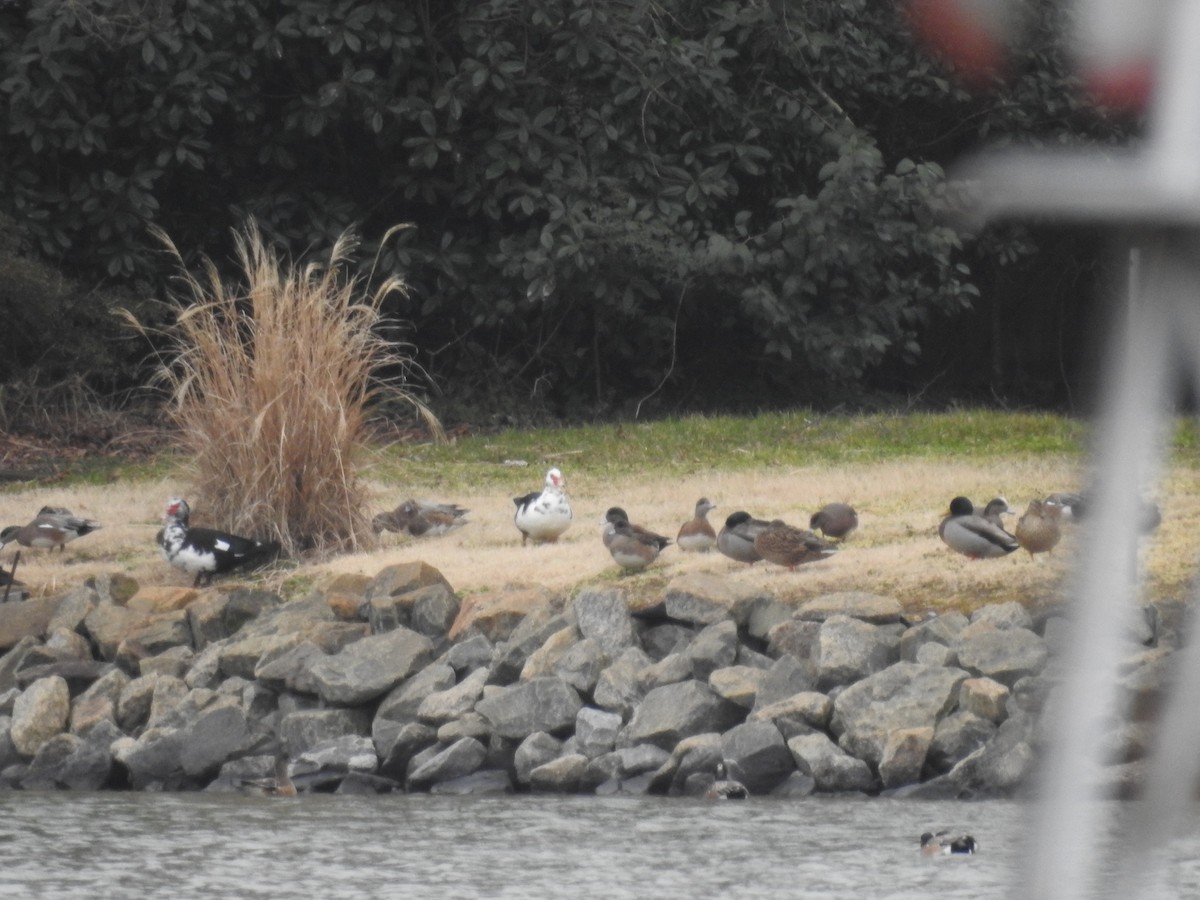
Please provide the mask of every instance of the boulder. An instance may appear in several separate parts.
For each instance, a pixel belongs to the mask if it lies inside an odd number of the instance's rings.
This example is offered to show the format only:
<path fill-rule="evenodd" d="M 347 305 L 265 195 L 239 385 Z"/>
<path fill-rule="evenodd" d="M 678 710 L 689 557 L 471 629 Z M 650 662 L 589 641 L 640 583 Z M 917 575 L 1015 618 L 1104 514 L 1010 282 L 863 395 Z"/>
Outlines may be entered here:
<path fill-rule="evenodd" d="M 486 749 L 480 741 L 472 738 L 464 738 L 442 750 L 409 773 L 408 782 L 409 789 L 423 790 L 436 783 L 453 780 L 471 774 L 480 768 L 486 757 Z"/>
<path fill-rule="evenodd" d="M 100 658 L 109 661 L 115 660 L 120 643 L 130 631 L 145 624 L 149 618 L 147 614 L 110 604 L 99 604 L 88 613 L 83 622 L 83 627 L 95 646 Z M 8 605 L 0 605 L 0 611 L 7 609 Z"/>
<path fill-rule="evenodd" d="M 800 773 L 813 779 L 816 791 L 824 792 L 867 791 L 875 785 L 869 766 L 865 762 L 847 754 L 824 734 L 815 733 L 793 737 L 786 744 L 794 760 L 796 768 Z"/>
<path fill-rule="evenodd" d="M 795 770 L 794 760 L 778 728 L 771 721 L 754 721 L 735 726 L 722 736 L 723 755 L 738 778 L 752 794 L 762 794 L 770 792 Z"/>
<path fill-rule="evenodd" d="M 429 726 L 415 722 L 398 722 L 376 717 L 372 729 L 372 738 L 379 764 L 378 769 L 380 774 L 396 779 L 404 779 L 412 758 L 438 743 L 436 731 Z"/>
<path fill-rule="evenodd" d="M 344 775 L 351 772 L 374 773 L 380 764 L 372 738 L 361 735 L 346 734 L 320 742 L 300 753 L 293 763 L 293 775 L 334 773 Z"/>
<path fill-rule="evenodd" d="M 936 643 L 949 647 L 968 623 L 966 616 L 958 612 L 949 612 L 921 622 L 906 629 L 901 636 L 899 646 L 900 660 L 908 662 L 916 662 L 919 648 L 927 643 Z"/>
<path fill-rule="evenodd" d="M 464 737 L 473 737 L 482 741 L 487 741 L 491 734 L 490 725 L 483 716 L 473 711 L 469 711 L 457 718 L 446 722 L 437 727 L 437 738 L 440 743 L 449 745 Z"/>
<path fill-rule="evenodd" d="M 109 740 L 99 740 L 100 732 L 105 729 L 94 730 L 87 738 L 72 734 L 59 734 L 44 743 L 31 762 L 26 775 L 22 781 L 22 786 L 27 789 L 39 787 L 58 787 L 76 790 L 99 790 L 108 782 L 112 769 L 113 757 L 109 747 L 115 727 L 107 735 Z"/>
<path fill-rule="evenodd" d="M 704 683 L 690 681 L 663 686 L 648 693 L 619 737 L 618 748 L 649 742 L 670 751 L 682 738 L 706 732 L 722 732 L 742 719 L 745 711 L 718 696 Z"/>
<path fill-rule="evenodd" d="M 540 730 L 553 734 L 570 732 L 582 703 L 575 689 L 557 677 L 549 676 L 498 689 L 477 702 L 475 709 L 488 721 L 494 734 L 500 737 L 520 740 Z"/>
<path fill-rule="evenodd" d="M 758 590 L 733 579 L 706 573 L 690 573 L 674 577 L 667 586 L 664 597 L 666 615 L 676 621 L 708 626 L 723 619 L 731 619 L 738 625 L 745 625 L 752 609 L 759 600 L 760 594 Z"/>
<path fill-rule="evenodd" d="M 460 610 L 460 601 L 448 583 L 443 580 L 398 593 L 372 594 L 367 604 L 367 619 L 374 633 L 379 634 L 400 627 L 405 627 L 431 637 L 439 637 L 446 634 Z"/>
<path fill-rule="evenodd" d="M 490 668 L 495 658 L 496 652 L 493 643 L 481 634 L 474 634 L 450 646 L 438 661 L 453 668 L 457 673 L 468 672 L 478 668 Z"/>
<path fill-rule="evenodd" d="M 830 726 L 841 747 L 854 756 L 877 767 L 889 733 L 905 728 L 934 727 L 939 719 L 954 707 L 959 686 L 968 674 L 958 669 L 927 667 L 913 663 L 899 662 L 846 688 L 836 698 Z"/>
<path fill-rule="evenodd" d="M 597 686 L 601 672 L 611 661 L 598 642 L 589 638 L 585 638 L 570 646 L 555 662 L 551 674 L 556 675 L 584 695 L 591 695 Z"/>
<path fill-rule="evenodd" d="M 919 646 L 912 661 L 925 666 L 946 667 L 957 667 L 958 662 L 956 654 L 949 647 L 942 644 L 930 641 Z"/>
<path fill-rule="evenodd" d="M 491 796 L 511 793 L 513 788 L 508 773 L 503 770 L 490 769 L 477 771 L 467 775 L 433 784 L 430 789 L 431 794 L 462 796 Z"/>
<path fill-rule="evenodd" d="M 619 589 L 585 589 L 577 595 L 572 604 L 579 631 L 583 638 L 595 641 L 607 657 L 616 658 L 627 648 L 635 644 L 633 623 L 628 611 L 626 593 Z"/>
<path fill-rule="evenodd" d="M 671 654 L 684 652 L 697 633 L 695 628 L 672 622 L 666 622 L 647 628 L 640 634 L 640 642 L 643 649 L 653 661 L 658 661 Z"/>
<path fill-rule="evenodd" d="M 991 740 L 983 747 L 967 756 L 943 777 L 957 788 L 960 796 L 982 794 L 992 796 L 1010 796 L 1023 786 L 1033 767 L 1035 756 L 1032 746 L 1032 719 L 1027 716 L 1016 716 L 1005 721 Z"/>
<path fill-rule="evenodd" d="M 884 788 L 893 788 L 919 782 L 925 763 L 927 754 L 934 737 L 934 728 L 927 727 L 900 729 L 889 734 L 883 750 L 879 766 L 879 774 Z"/>
<path fill-rule="evenodd" d="M 60 677 L 48 677 L 35 682 L 23 691 L 14 703 L 10 733 L 13 746 L 23 757 L 33 757 L 46 741 L 65 730 L 70 709 L 70 695 L 66 681 Z"/>
<path fill-rule="evenodd" d="M 639 675 L 652 661 L 640 648 L 630 647 L 609 666 L 600 673 L 593 695 L 594 703 L 603 709 L 615 712 L 625 717 L 629 716 L 641 701 L 642 693 Z"/>
<path fill-rule="evenodd" d="M 1032 617 L 1027 609 L 1015 600 L 1001 603 L 984 605 L 975 610 L 970 617 L 970 624 L 986 623 L 998 629 L 1006 629 L 1017 628 L 1032 630 L 1034 626 Z"/>
<path fill-rule="evenodd" d="M 788 698 L 798 693 L 816 691 L 816 665 L 790 655 L 784 655 L 775 661 L 760 683 L 753 708 L 757 710 Z"/>
<path fill-rule="evenodd" d="M 135 594 L 123 605 L 132 610 L 145 613 L 181 612 L 201 595 L 198 589 L 174 586 L 148 586 L 140 586 Z"/>
<path fill-rule="evenodd" d="M 574 753 L 558 757 L 532 769 L 529 779 L 531 789 L 544 792 L 567 793 L 579 790 L 580 783 L 589 764 L 589 760 L 581 754 Z"/>
<path fill-rule="evenodd" d="M 510 684 L 519 679 L 529 657 L 546 643 L 551 636 L 574 625 L 569 617 L 560 611 L 556 603 L 537 608 L 517 624 L 506 639 L 497 646 L 497 654 L 489 675 L 489 684 Z"/>
<path fill-rule="evenodd" d="M 322 699 L 329 704 L 357 705 L 381 696 L 425 665 L 433 656 L 433 645 L 429 638 L 407 628 L 397 628 L 391 631 L 359 640 L 333 655 L 313 660 L 309 672 Z"/>
<path fill-rule="evenodd" d="M 787 698 L 768 705 L 756 708 L 748 718 L 748 721 L 764 721 L 773 723 L 786 741 L 794 736 L 827 730 L 832 713 L 834 703 L 829 696 L 815 691 L 801 691 Z"/>
<path fill-rule="evenodd" d="M 393 689 L 380 703 L 376 711 L 376 718 L 401 722 L 412 721 L 416 719 L 421 705 L 429 694 L 450 689 L 456 684 L 455 671 L 449 665 L 434 663 L 426 667 Z"/>
<path fill-rule="evenodd" d="M 643 694 L 658 687 L 691 679 L 693 675 L 693 665 L 689 656 L 685 653 L 673 653 L 643 668 L 638 674 L 638 686 Z"/>
<path fill-rule="evenodd" d="M 252 633 L 239 636 L 219 645 L 213 645 L 217 650 L 217 665 L 220 673 L 227 677 L 237 676 L 253 678 L 259 665 L 270 661 L 305 642 L 305 636 L 297 632 L 291 631 L 283 633 Z"/>
<path fill-rule="evenodd" d="M 101 593 L 88 583 L 68 591 L 60 600 L 46 627 L 46 632 L 50 633 L 57 629 L 64 629 L 74 632 L 82 631 L 81 626 L 88 614 L 101 603 Z M 114 601 L 110 598 L 105 601 L 112 605 L 124 606 L 123 602 Z"/>
<path fill-rule="evenodd" d="M 145 658 L 155 656 L 171 648 L 180 647 L 193 648 L 193 643 L 187 611 L 181 610 L 151 614 L 140 624 L 134 625 L 127 630 L 118 645 L 114 659 L 118 664 L 130 671 L 137 671 L 136 663 Z"/>
<path fill-rule="evenodd" d="M 157 673 L 170 675 L 177 678 L 183 678 L 190 668 L 195 655 L 194 651 L 189 647 L 181 645 L 169 649 L 151 657 L 142 658 L 139 662 L 137 671 L 139 675 L 153 674 Z"/>
<path fill-rule="evenodd" d="M 316 682 L 311 673 L 311 668 L 317 660 L 326 656 L 323 650 L 310 640 L 303 640 L 282 652 L 260 660 L 255 667 L 253 674 L 255 679 L 274 689 L 315 695 L 318 691 Z"/>
<path fill-rule="evenodd" d="M 530 587 L 511 587 L 496 591 L 474 594 L 464 599 L 459 612 L 448 633 L 449 638 L 454 641 L 474 633 L 482 634 L 494 643 L 507 640 L 522 621 L 536 611 L 549 611 L 556 613 L 561 609 L 562 599 L 560 595 L 544 587 L 534 586 Z"/>
<path fill-rule="evenodd" d="M 578 633 L 575 627 L 568 625 L 551 634 L 542 645 L 527 657 L 519 675 L 519 680 L 526 681 L 536 677 L 553 674 L 555 664 L 578 640 Z"/>
<path fill-rule="evenodd" d="M 279 726 L 279 739 L 284 751 L 291 758 L 295 758 L 305 751 L 327 740 L 345 735 L 365 735 L 370 731 L 367 710 L 360 709 L 323 709 L 301 710 L 289 713 L 282 717 Z"/>
<path fill-rule="evenodd" d="M 850 684 L 887 667 L 896 659 L 896 641 L 881 633 L 878 627 L 860 619 L 834 614 L 825 618 L 820 627 L 816 646 L 817 688 L 826 691 L 836 686 Z"/>
<path fill-rule="evenodd" d="M 747 633 L 757 640 L 765 642 L 772 628 L 784 622 L 790 621 L 795 618 L 796 607 L 790 603 L 785 603 L 773 598 L 764 598 L 754 605 L 748 618 L 746 626 Z"/>
<path fill-rule="evenodd" d="M 816 656 L 821 623 L 816 621 L 804 621 L 792 619 L 780 623 L 771 628 L 767 637 L 768 653 L 777 659 L 789 655 L 802 662 L 808 662 L 814 660 Z"/>
<path fill-rule="evenodd" d="M 32 598 L 18 602 L 0 603 L 0 651 L 10 650 L 26 638 L 40 638 L 47 633 L 60 603 L 60 598 Z"/>
<path fill-rule="evenodd" d="M 857 591 L 849 591 L 824 595 L 805 602 L 795 611 L 795 618 L 804 621 L 824 621 L 834 616 L 846 616 L 879 625 L 904 622 L 904 611 L 898 600 L 892 597 Z"/>
<path fill-rule="evenodd" d="M 594 759 L 613 750 L 621 727 L 623 723 L 620 715 L 591 707 L 582 707 L 576 715 L 575 736 L 577 750 L 590 759 Z"/>
<path fill-rule="evenodd" d="M 975 675 L 986 676 L 1010 687 L 1022 677 L 1038 673 L 1045 664 L 1048 653 L 1043 639 L 1029 629 L 1018 627 L 992 629 L 971 634 L 962 633 L 952 647 L 957 655 L 960 667 Z"/>
<path fill-rule="evenodd" d="M 1005 718 L 1007 701 L 1010 694 L 1009 688 L 989 678 L 971 678 L 964 681 L 959 687 L 958 705 L 959 709 L 970 713 L 998 724 Z"/>
<path fill-rule="evenodd" d="M 191 777 L 215 776 L 222 764 L 231 758 L 242 755 L 253 747 L 255 739 L 245 712 L 238 698 L 229 697 L 220 699 L 208 705 L 195 716 L 184 729 L 183 745 L 180 751 L 180 764 L 185 774 Z"/>
<path fill-rule="evenodd" d="M 742 665 L 736 665 L 715 670 L 709 675 L 708 684 L 718 696 L 746 709 L 753 708 L 760 687 L 769 674 L 766 670 Z"/>
<path fill-rule="evenodd" d="M 524 785 L 530 784 L 531 771 L 559 757 L 563 742 L 544 732 L 536 732 L 525 738 L 516 749 L 514 757 L 514 769 L 518 783 Z"/>
<path fill-rule="evenodd" d="M 0 657 L 0 693 L 6 692 L 17 687 L 17 673 L 24 666 L 26 659 L 40 645 L 38 640 L 33 637 L 25 637 L 9 649 L 7 653 Z"/>
<path fill-rule="evenodd" d="M 738 643 L 737 625 L 731 620 L 725 619 L 709 625 L 702 630 L 689 645 L 686 652 L 692 664 L 693 675 L 697 680 L 706 681 L 714 670 L 733 665 L 737 657 Z"/>
<path fill-rule="evenodd" d="M 137 740 L 122 740 L 113 743 L 114 758 L 127 771 L 130 787 L 139 790 L 154 788 L 162 789 L 182 786 L 184 780 L 180 758 L 184 741 L 182 729 L 172 727 L 150 727 Z"/>
<path fill-rule="evenodd" d="M 69 729 L 71 733 L 81 736 L 85 735 L 101 721 L 107 721 L 117 725 L 117 710 L 122 694 L 130 682 L 130 677 L 118 669 L 113 669 L 108 673 L 97 680 L 82 694 L 75 698 L 71 705 L 69 720 Z"/>
<path fill-rule="evenodd" d="M 937 773 L 944 773 L 970 754 L 983 747 L 995 734 L 997 729 L 995 723 L 964 710 L 959 710 L 943 718 L 936 726 L 933 740 L 927 754 L 927 764 L 930 770 Z"/>
<path fill-rule="evenodd" d="M 420 704 L 417 711 L 417 716 L 420 721 L 435 727 L 459 718 L 472 710 L 476 702 L 482 695 L 488 672 L 480 667 L 456 685 L 441 691 L 435 691 L 427 695 Z"/>
<path fill-rule="evenodd" d="M 622 783 L 641 775 L 656 772 L 670 757 L 670 753 L 656 746 L 644 744 L 612 751 L 591 760 L 580 779 L 579 790 L 595 790 L 608 782 Z"/>

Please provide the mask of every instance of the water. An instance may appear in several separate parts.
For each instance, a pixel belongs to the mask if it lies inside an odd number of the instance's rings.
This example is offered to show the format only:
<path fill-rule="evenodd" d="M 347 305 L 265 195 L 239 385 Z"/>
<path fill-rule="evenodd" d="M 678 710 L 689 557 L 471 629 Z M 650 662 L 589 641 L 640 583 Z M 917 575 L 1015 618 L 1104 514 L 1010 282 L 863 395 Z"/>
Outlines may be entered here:
<path fill-rule="evenodd" d="M 963 898 L 986 900 L 1010 897 L 1026 816 L 1022 805 L 1010 801 L 946 802 L 834 799 L 728 802 L 627 797 L 554 797 L 456 798 L 421 795 L 365 797 L 306 796 L 294 799 L 194 794 L 0 792 L 0 897 L 41 898 L 362 898 L 385 897 L 458 898 L 646 898 Z M 1169 848 L 1165 897 L 1200 897 L 1200 831 L 1193 829 Z M 921 858 L 917 847 L 921 831 L 952 826 L 972 832 L 983 845 L 975 857 Z"/>

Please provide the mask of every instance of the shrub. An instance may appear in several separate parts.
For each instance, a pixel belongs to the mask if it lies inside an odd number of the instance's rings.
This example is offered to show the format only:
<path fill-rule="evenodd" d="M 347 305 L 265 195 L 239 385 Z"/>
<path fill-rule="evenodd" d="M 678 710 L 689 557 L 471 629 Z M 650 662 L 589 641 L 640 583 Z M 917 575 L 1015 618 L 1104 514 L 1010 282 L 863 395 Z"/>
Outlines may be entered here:
<path fill-rule="evenodd" d="M 441 432 L 434 415 L 403 387 L 411 364 L 404 347 L 382 339 L 380 304 L 389 293 L 405 290 L 401 278 L 389 277 L 364 299 L 361 280 L 343 273 L 356 242 L 348 232 L 335 241 L 328 264 L 284 262 L 266 242 L 252 221 L 233 237 L 244 284 L 230 285 L 207 258 L 200 277 L 188 273 L 177 248 L 166 234 L 159 235 L 178 263 L 182 288 L 176 324 L 168 333 L 172 345 L 160 373 L 170 393 L 170 412 L 191 460 L 197 505 L 224 528 L 280 541 L 286 552 L 353 547 L 367 531 L 367 509 L 358 466 L 368 435 L 369 411 L 375 401 L 399 398 L 413 405 L 436 434 Z"/>

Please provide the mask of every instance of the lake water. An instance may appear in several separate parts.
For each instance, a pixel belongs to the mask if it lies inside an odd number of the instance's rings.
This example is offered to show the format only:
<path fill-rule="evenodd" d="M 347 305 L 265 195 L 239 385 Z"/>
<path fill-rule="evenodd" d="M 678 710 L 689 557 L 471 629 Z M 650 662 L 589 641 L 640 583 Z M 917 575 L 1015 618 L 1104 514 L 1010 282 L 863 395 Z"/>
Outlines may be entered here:
<path fill-rule="evenodd" d="M 290 799 L 198 794 L 0 792 L 0 898 L 360 898 L 591 897 L 614 898 L 971 898 L 1011 898 L 1027 809 L 1010 801 L 946 802 L 812 798 L 800 801 L 751 800 L 744 803 L 633 797 L 550 797 L 456 798 L 425 795 L 354 797 L 311 795 Z M 1166 897 L 1200 897 L 1200 832 L 1194 829 L 1177 840 L 1166 853 Z M 982 843 L 974 857 L 923 858 L 917 850 L 920 832 L 943 827 L 968 829 Z"/>

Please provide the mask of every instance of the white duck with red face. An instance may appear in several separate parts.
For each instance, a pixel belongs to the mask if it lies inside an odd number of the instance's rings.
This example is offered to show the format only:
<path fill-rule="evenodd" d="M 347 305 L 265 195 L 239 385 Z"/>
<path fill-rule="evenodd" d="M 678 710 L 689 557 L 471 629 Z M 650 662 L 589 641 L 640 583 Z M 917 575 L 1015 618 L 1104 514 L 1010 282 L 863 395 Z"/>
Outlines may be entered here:
<path fill-rule="evenodd" d="M 158 532 L 156 539 L 164 558 L 173 565 L 194 576 L 194 588 L 210 582 L 214 575 L 267 561 L 279 553 L 280 545 L 274 542 L 264 542 L 206 528 L 193 528 L 189 526 L 190 509 L 188 503 L 180 498 L 173 498 L 167 502 L 164 514 L 164 528 Z"/>
<path fill-rule="evenodd" d="M 543 490 L 514 498 L 516 509 L 513 521 L 522 534 L 522 544 L 529 540 L 537 542 L 552 542 L 557 540 L 571 524 L 573 515 L 569 499 L 565 490 L 565 480 L 559 468 L 552 468 L 547 472 Z"/>

